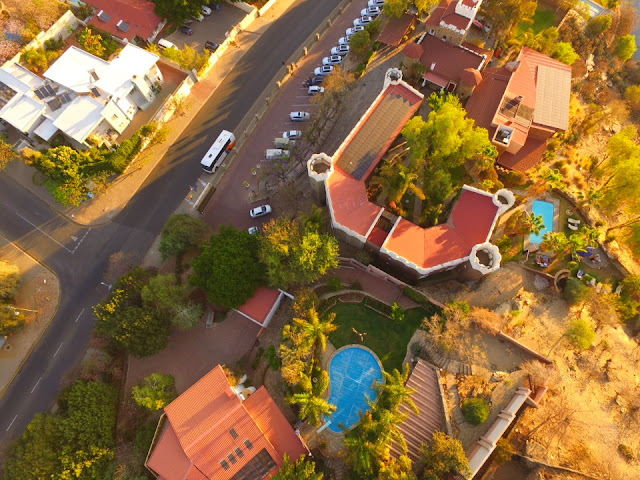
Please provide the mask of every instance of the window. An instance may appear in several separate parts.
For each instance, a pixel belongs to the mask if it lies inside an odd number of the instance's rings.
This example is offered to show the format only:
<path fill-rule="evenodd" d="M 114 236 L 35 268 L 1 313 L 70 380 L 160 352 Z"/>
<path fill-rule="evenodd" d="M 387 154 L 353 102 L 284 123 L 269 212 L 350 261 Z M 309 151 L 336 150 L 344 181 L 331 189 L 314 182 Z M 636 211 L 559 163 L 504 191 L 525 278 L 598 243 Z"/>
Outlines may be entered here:
<path fill-rule="evenodd" d="M 246 439 L 244 443 L 245 443 L 246 448 L 250 450 L 251 448 L 252 450 L 253 446 L 252 442 L 248 439 Z"/>
<path fill-rule="evenodd" d="M 228 458 L 231 463 L 234 464 L 238 461 L 237 460 L 233 453 L 230 453 L 227 458 Z"/>
<path fill-rule="evenodd" d="M 237 447 L 235 450 L 236 455 L 240 458 L 242 458 L 244 455 L 243 450 L 242 452 L 241 448 Z"/>
<path fill-rule="evenodd" d="M 276 463 L 266 449 L 263 449 L 232 477 L 231 480 L 259 480 L 264 478 L 276 467 Z"/>
<path fill-rule="evenodd" d="M 228 470 L 230 467 L 228 463 L 227 464 L 226 460 L 221 460 L 223 461 L 220 461 L 221 466 L 226 470 Z"/>
<path fill-rule="evenodd" d="M 229 432 L 233 439 L 239 438 L 238 437 L 238 435 L 236 431 L 232 427 Z"/>

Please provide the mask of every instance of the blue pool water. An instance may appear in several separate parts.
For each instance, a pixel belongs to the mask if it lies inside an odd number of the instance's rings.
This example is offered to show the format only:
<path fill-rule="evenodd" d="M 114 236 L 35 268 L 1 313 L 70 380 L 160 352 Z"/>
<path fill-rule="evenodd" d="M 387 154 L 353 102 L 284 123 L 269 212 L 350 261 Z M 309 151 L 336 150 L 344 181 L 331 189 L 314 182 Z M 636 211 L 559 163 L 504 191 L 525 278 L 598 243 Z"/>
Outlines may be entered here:
<path fill-rule="evenodd" d="M 582 0 L 587 6 L 589 15 L 590 17 L 594 17 L 600 15 L 605 9 L 604 7 L 595 2 L 591 0 Z"/>
<path fill-rule="evenodd" d="M 344 349 L 335 354 L 331 361 L 329 368 L 331 391 L 329 402 L 338 408 L 328 419 L 331 423 L 326 427 L 335 432 L 342 432 L 341 423 L 347 430 L 360 420 L 360 412 L 365 413 L 368 409 L 367 400 L 375 401 L 376 393 L 373 387 L 375 383 L 379 383 L 383 381 L 382 371 L 377 359 L 370 351 L 353 345 Z"/>
<path fill-rule="evenodd" d="M 544 227 L 538 234 L 532 233 L 530 235 L 530 241 L 538 246 L 543 241 L 543 237 L 545 233 L 553 231 L 554 209 L 553 203 L 544 201 L 534 200 L 532 206 L 532 215 L 541 215 L 544 222 Z"/>

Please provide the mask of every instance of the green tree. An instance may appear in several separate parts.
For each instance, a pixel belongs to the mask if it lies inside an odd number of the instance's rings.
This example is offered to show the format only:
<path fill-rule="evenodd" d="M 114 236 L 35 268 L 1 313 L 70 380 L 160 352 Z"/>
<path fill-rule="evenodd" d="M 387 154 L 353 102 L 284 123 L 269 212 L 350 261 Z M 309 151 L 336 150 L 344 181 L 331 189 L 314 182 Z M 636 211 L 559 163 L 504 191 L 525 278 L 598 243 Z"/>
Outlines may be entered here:
<path fill-rule="evenodd" d="M 204 313 L 203 307 L 199 304 L 194 302 L 188 301 L 173 306 L 171 310 L 170 320 L 173 325 L 180 329 L 185 330 L 190 329 L 198 325 L 201 320 Z"/>
<path fill-rule="evenodd" d="M 229 308 L 236 308 L 242 305 L 254 294 L 257 287 L 262 283 L 264 276 L 264 270 L 258 259 L 258 239 L 246 231 L 240 231 L 231 226 L 221 226 L 218 234 L 212 235 L 210 241 L 204 245 L 203 251 L 192 263 L 193 273 L 190 279 L 190 283 L 202 289 L 213 303 Z"/>
<path fill-rule="evenodd" d="M 305 338 L 302 342 L 315 353 L 315 358 L 319 360 L 321 352 L 325 352 L 329 334 L 338 328 L 334 323 L 337 314 L 333 313 L 321 317 L 315 309 L 310 309 L 304 318 L 293 318 L 294 324 L 298 326 L 301 332 Z"/>
<path fill-rule="evenodd" d="M 190 215 L 184 214 L 174 214 L 169 218 L 162 231 L 159 250 L 164 260 L 172 256 L 179 256 L 185 253 L 188 249 L 200 246 L 205 239 L 208 231 L 208 226 L 201 220 Z"/>
<path fill-rule="evenodd" d="M 100 34 L 93 34 L 89 28 L 84 28 L 77 36 L 78 43 L 89 53 L 98 57 L 104 58 L 106 50 L 102 42 L 104 40 Z"/>
<path fill-rule="evenodd" d="M 401 405 L 405 405 L 415 413 L 419 413 L 416 405 L 411 397 L 416 391 L 406 385 L 410 372 L 408 364 L 404 364 L 402 371 L 395 369 L 391 372 L 383 371 L 385 382 L 376 384 L 375 388 L 378 393 L 378 404 L 380 409 L 385 409 L 397 413 Z"/>
<path fill-rule="evenodd" d="M 273 476 L 273 480 L 323 480 L 325 474 L 316 472 L 315 462 L 306 460 L 306 456 L 302 455 L 293 463 L 285 452 L 283 459 L 283 464 L 280 468 L 277 474 Z"/>
<path fill-rule="evenodd" d="M 0 302 L 0 336 L 8 336 L 21 330 L 26 325 L 26 318 L 19 310 L 15 310 L 13 306 Z"/>
<path fill-rule="evenodd" d="M 325 399 L 320 396 L 322 394 L 317 394 L 313 392 L 302 392 L 300 393 L 295 393 L 288 399 L 289 403 L 296 404 L 299 406 L 300 410 L 299 414 L 301 419 L 308 421 L 311 425 L 320 426 L 323 422 L 325 417 L 334 412 L 337 408 L 336 406 L 331 404 Z"/>
<path fill-rule="evenodd" d="M 571 305 L 576 305 L 581 303 L 587 298 L 588 294 L 588 287 L 583 284 L 579 279 L 572 277 L 567 279 L 563 292 L 563 296 L 566 301 Z"/>
<path fill-rule="evenodd" d="M 320 233 L 313 224 L 301 225 L 301 223 L 281 216 L 264 225 L 262 234 L 259 238 L 260 246 L 258 256 L 261 263 L 265 266 L 269 285 L 273 287 L 288 288 L 296 284 L 308 284 L 312 283 L 332 269 L 337 267 L 339 250 L 336 238 L 328 234 Z"/>
<path fill-rule="evenodd" d="M 497 36 L 498 41 L 506 37 L 509 33 L 513 25 L 517 25 L 524 20 L 532 18 L 537 8 L 537 0 L 487 0 L 482 3 L 480 10 L 481 15 L 485 18 L 489 19 Z"/>
<path fill-rule="evenodd" d="M 616 43 L 614 50 L 615 55 L 621 60 L 624 61 L 630 60 L 633 56 L 637 49 L 636 40 L 635 35 L 630 34 L 619 37 Z"/>
<path fill-rule="evenodd" d="M 33 72 L 38 74 L 43 72 L 49 68 L 49 64 L 45 50 L 41 48 L 35 49 L 31 48 L 23 51 L 20 57 L 20 62 Z"/>
<path fill-rule="evenodd" d="M 640 111 L 640 85 L 629 85 L 625 90 L 624 94 L 624 98 L 627 102 L 633 111 L 636 112 Z"/>
<path fill-rule="evenodd" d="M 595 38 L 599 36 L 606 31 L 610 29 L 613 19 L 611 15 L 600 15 L 590 19 L 587 24 L 584 31 L 588 37 Z"/>
<path fill-rule="evenodd" d="M 12 299 L 16 293 L 20 283 L 21 279 L 19 268 L 15 265 L 6 261 L 0 260 L 0 299 Z"/>
<path fill-rule="evenodd" d="M 523 226 L 526 233 L 532 233 L 539 234 L 544 227 L 544 218 L 540 215 L 536 215 L 532 214 L 530 215 L 525 215 L 523 222 Z"/>
<path fill-rule="evenodd" d="M 13 150 L 12 144 L 9 144 L 3 136 L 0 136 L 0 172 L 8 165 L 11 160 L 15 159 L 17 155 Z"/>
<path fill-rule="evenodd" d="M 516 452 L 511 443 L 508 439 L 503 437 L 498 440 L 494 451 L 493 456 L 494 463 L 498 466 L 503 465 L 511 460 L 513 456 Z"/>
<path fill-rule="evenodd" d="M 197 17 L 202 14 L 202 6 L 207 5 L 210 0 L 152 0 L 156 4 L 155 13 L 159 16 L 168 20 L 172 23 L 179 25 L 183 23 L 186 19 Z"/>
<path fill-rule="evenodd" d="M 158 373 L 154 373 L 144 378 L 142 385 L 136 385 L 132 387 L 132 396 L 135 402 L 142 407 L 152 411 L 160 410 L 166 406 L 177 397 L 174 378 L 172 375 L 165 375 Z"/>
<path fill-rule="evenodd" d="M 478 425 L 485 422 L 489 418 L 490 407 L 486 400 L 480 397 L 473 397 L 464 401 L 461 406 L 464 417 L 470 423 L 474 425 Z"/>
<path fill-rule="evenodd" d="M 401 17 L 408 9 L 410 4 L 410 0 L 386 0 L 384 7 L 384 13 L 392 18 L 396 17 L 397 18 Z"/>
<path fill-rule="evenodd" d="M 417 173 L 412 171 L 401 162 L 396 160 L 382 163 L 377 175 L 372 180 L 372 182 L 379 185 L 382 189 L 381 196 L 387 199 L 387 203 L 393 203 L 398 204 L 406 193 L 410 191 L 423 201 L 425 198 L 425 193 L 417 184 L 419 177 Z"/>
<path fill-rule="evenodd" d="M 375 478 L 378 468 L 378 462 L 386 457 L 385 452 L 385 445 L 377 439 L 369 435 L 366 435 L 367 427 L 374 422 L 369 410 L 361 419 L 357 427 L 345 433 L 343 442 L 346 448 L 345 461 L 360 478 Z"/>
<path fill-rule="evenodd" d="M 432 8 L 433 7 L 439 3 L 438 0 L 413 0 L 412 2 L 417 9 L 420 15 L 429 12 Z"/>
<path fill-rule="evenodd" d="M 354 52 L 357 56 L 363 56 L 368 50 L 371 43 L 370 33 L 366 30 L 354 33 L 349 40 L 350 50 Z"/>
<path fill-rule="evenodd" d="M 566 42 L 558 42 L 553 49 L 551 56 L 559 61 L 568 65 L 572 65 L 579 59 L 579 55 L 575 51 L 570 43 Z"/>
<path fill-rule="evenodd" d="M 566 336 L 575 347 L 581 350 L 585 350 L 591 347 L 596 336 L 594 327 L 591 321 L 583 317 L 579 317 L 571 321 L 566 332 Z"/>
<path fill-rule="evenodd" d="M 148 283 L 142 287 L 141 294 L 142 299 L 145 306 L 153 309 L 161 315 L 169 315 L 173 308 L 178 305 L 182 304 L 184 300 L 185 290 L 184 286 L 178 284 L 174 274 L 161 274 L 149 279 Z"/>
<path fill-rule="evenodd" d="M 464 451 L 462 444 L 457 440 L 449 436 L 442 432 L 435 432 L 430 442 L 426 443 L 421 446 L 420 457 L 424 465 L 423 475 L 422 478 L 426 480 L 445 480 L 451 475 L 457 473 L 466 476 L 470 474 L 469 463 Z"/>
<path fill-rule="evenodd" d="M 380 465 L 380 468 L 378 476 L 378 480 L 417 480 L 417 478 L 413 472 L 411 459 L 406 455 L 401 455 L 396 459 L 392 457 L 388 460 Z"/>

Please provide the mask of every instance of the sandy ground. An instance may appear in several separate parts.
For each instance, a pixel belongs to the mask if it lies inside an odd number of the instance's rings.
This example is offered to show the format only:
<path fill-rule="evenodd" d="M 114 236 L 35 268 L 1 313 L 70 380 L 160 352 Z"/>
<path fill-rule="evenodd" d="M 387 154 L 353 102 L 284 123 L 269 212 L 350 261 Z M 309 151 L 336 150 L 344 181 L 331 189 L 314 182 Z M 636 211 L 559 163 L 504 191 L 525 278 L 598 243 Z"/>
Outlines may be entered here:
<path fill-rule="evenodd" d="M 54 273 L 17 247 L 0 236 L 0 260 L 5 260 L 18 266 L 22 277 L 22 282 L 15 298 L 16 307 L 23 309 L 22 313 L 27 317 L 27 324 L 22 331 L 9 337 L 0 351 L 0 392 L 4 393 L 25 360 L 50 323 L 56 312 L 59 304 L 60 294 L 59 282 Z M 36 310 L 32 312 L 26 310 Z"/>

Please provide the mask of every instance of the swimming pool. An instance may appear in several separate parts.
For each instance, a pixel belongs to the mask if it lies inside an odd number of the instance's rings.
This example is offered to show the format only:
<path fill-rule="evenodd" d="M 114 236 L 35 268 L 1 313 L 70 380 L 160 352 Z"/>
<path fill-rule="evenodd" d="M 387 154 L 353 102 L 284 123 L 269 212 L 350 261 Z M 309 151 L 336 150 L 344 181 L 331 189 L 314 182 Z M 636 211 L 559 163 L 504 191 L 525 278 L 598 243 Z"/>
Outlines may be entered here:
<path fill-rule="evenodd" d="M 334 432 L 342 432 L 342 425 L 346 429 L 350 428 L 360 420 L 360 412 L 365 413 L 368 409 L 367 400 L 375 400 L 377 395 L 374 389 L 375 384 L 383 381 L 382 369 L 376 356 L 368 349 L 355 345 L 351 345 L 338 350 L 333 357 L 329 366 L 329 371 L 331 390 L 329 402 L 337 407 L 336 411 L 328 418 L 330 422 L 327 428 Z"/>
<path fill-rule="evenodd" d="M 590 17 L 594 17 L 600 15 L 605 9 L 604 7 L 595 2 L 591 0 L 581 0 L 586 4 L 588 13 Z"/>
<path fill-rule="evenodd" d="M 543 236 L 548 232 L 552 232 L 553 230 L 554 213 L 555 209 L 553 203 L 539 200 L 534 200 L 532 204 L 532 215 L 541 215 L 544 222 L 544 228 L 537 234 L 532 232 L 530 235 L 530 242 L 538 245 L 543 242 Z"/>

